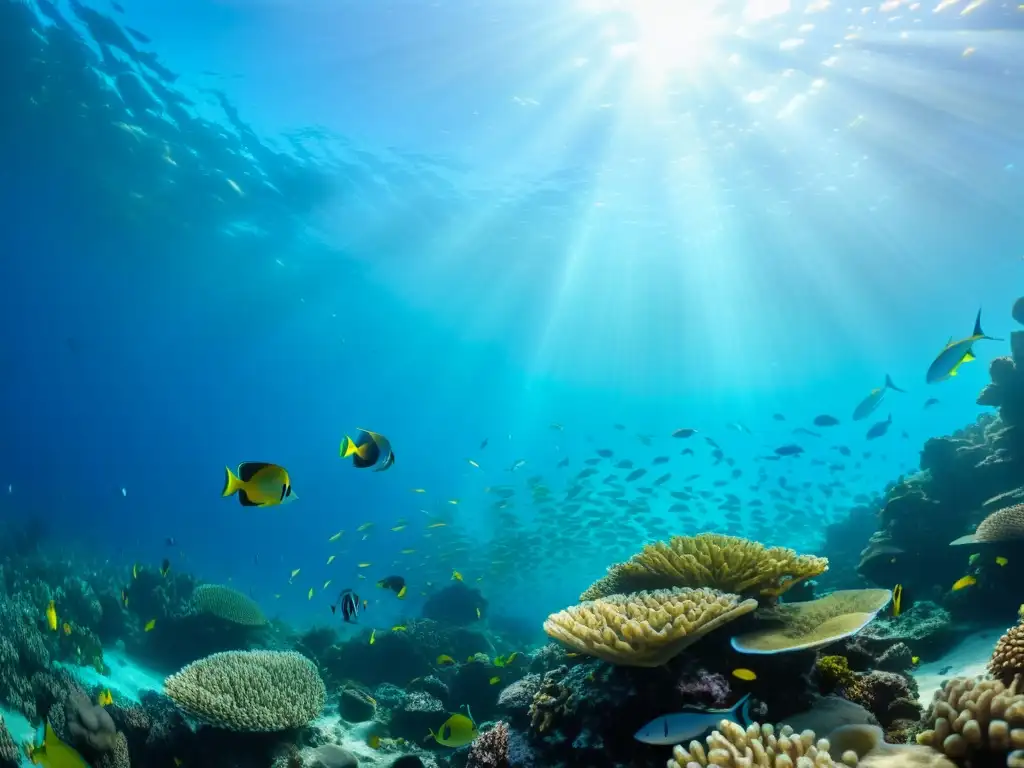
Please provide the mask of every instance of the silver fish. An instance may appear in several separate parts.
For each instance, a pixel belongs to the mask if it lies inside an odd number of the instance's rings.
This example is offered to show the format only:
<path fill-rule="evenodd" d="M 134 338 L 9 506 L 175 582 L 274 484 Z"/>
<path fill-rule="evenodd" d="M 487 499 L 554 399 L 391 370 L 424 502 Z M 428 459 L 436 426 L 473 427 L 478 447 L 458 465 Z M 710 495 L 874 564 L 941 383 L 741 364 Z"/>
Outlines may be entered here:
<path fill-rule="evenodd" d="M 733 720 L 743 725 L 749 724 L 749 694 L 745 694 L 731 709 L 697 709 L 659 716 L 639 729 L 633 737 L 638 741 L 653 745 L 667 745 L 684 744 L 712 729 L 723 719 Z"/>
<path fill-rule="evenodd" d="M 872 390 L 856 407 L 853 413 L 853 420 L 861 420 L 871 414 L 881 403 L 888 389 L 891 389 L 898 392 L 905 393 L 905 391 L 895 386 L 890 376 L 886 374 L 884 386 Z"/>

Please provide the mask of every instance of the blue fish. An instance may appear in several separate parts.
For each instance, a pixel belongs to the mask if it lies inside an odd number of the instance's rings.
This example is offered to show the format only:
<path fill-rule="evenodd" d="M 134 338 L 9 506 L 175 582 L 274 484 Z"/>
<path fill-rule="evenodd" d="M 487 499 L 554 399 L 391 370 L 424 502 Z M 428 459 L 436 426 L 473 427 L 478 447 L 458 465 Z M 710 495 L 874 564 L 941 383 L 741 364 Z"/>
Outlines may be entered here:
<path fill-rule="evenodd" d="M 965 362 L 969 362 L 975 359 L 973 348 L 974 343 L 980 340 L 988 340 L 999 341 L 1003 340 L 985 334 L 981 326 L 981 310 L 979 309 L 972 334 L 966 338 L 956 341 L 950 339 L 928 369 L 926 376 L 926 383 L 938 383 L 957 375 L 958 368 Z"/>
<path fill-rule="evenodd" d="M 749 694 L 745 694 L 731 709 L 696 709 L 660 716 L 651 721 L 638 730 L 634 737 L 638 741 L 653 745 L 668 745 L 685 744 L 712 729 L 723 719 L 733 720 L 746 727 L 751 721 L 749 713 Z"/>
<path fill-rule="evenodd" d="M 904 393 L 905 391 L 897 387 L 893 382 L 890 376 L 886 374 L 884 386 L 873 389 L 856 407 L 852 417 L 854 421 L 864 419 L 873 412 L 881 403 L 887 390 L 891 390 Z"/>

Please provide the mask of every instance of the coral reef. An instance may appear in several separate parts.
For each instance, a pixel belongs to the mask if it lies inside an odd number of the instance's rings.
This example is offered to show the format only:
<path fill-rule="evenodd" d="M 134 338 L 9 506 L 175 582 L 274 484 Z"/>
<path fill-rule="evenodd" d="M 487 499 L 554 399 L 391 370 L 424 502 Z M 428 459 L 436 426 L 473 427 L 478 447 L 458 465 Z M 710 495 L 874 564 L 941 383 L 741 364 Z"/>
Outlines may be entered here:
<path fill-rule="evenodd" d="M 509 733 L 508 724 L 499 721 L 494 727 L 481 733 L 474 741 L 471 747 L 465 768 L 509 768 Z"/>
<path fill-rule="evenodd" d="M 988 669 L 992 676 L 1009 685 L 1016 675 L 1024 674 L 1024 618 L 1016 626 L 1009 628 L 1005 634 L 998 640 L 988 665 Z"/>
<path fill-rule="evenodd" d="M 305 657 L 293 652 L 251 651 L 219 653 L 191 664 L 165 680 L 164 692 L 176 705 L 196 719 L 223 729 L 246 732 L 273 732 L 306 725 L 322 713 L 326 697 L 325 686 L 315 666 Z"/>
<path fill-rule="evenodd" d="M 676 536 L 667 541 L 650 544 L 626 562 L 611 566 L 606 575 L 581 594 L 580 601 L 586 601 L 617 594 L 681 587 L 692 588 L 708 587 L 724 592 L 765 598 L 777 597 L 803 580 L 822 574 L 828 567 L 827 559 L 806 555 L 798 555 L 792 550 L 780 547 L 767 548 L 759 543 L 736 537 L 714 534 L 701 534 L 691 537 Z"/>
<path fill-rule="evenodd" d="M 755 609 L 758 602 L 709 589 L 676 588 L 623 595 L 614 595 L 585 602 L 550 616 L 544 624 L 545 631 L 552 637 L 581 652 L 617 664 L 647 667 L 660 666 L 708 633 Z"/>
<path fill-rule="evenodd" d="M 430 595 L 422 607 L 421 616 L 444 625 L 463 626 L 482 620 L 486 617 L 488 604 L 480 591 L 466 585 L 460 581 L 445 587 Z"/>
<path fill-rule="evenodd" d="M 251 627 L 259 627 L 266 624 L 267 620 L 258 604 L 247 596 L 229 587 L 215 584 L 204 584 L 196 587 L 192 595 L 188 613 L 196 615 L 211 615 L 231 623 Z"/>
<path fill-rule="evenodd" d="M 1022 679 L 1018 674 L 1008 687 L 999 681 L 953 678 L 943 685 L 923 718 L 925 729 L 917 735 L 917 742 L 941 751 L 958 763 L 969 765 L 994 765 L 1002 763 L 1012 768 L 1024 760 L 1024 706 L 1024 694 L 1018 692 Z"/>
<path fill-rule="evenodd" d="M 776 729 L 773 725 L 753 723 L 747 728 L 723 719 L 718 726 L 706 739 L 706 748 L 697 741 L 691 741 L 687 747 L 679 745 L 673 748 L 672 758 L 668 763 L 669 768 L 706 768 L 713 765 L 722 768 L 742 768 L 752 766 L 760 768 L 782 768 L 794 765 L 821 768 L 828 768 L 834 764 L 829 752 L 829 743 L 825 740 L 818 740 L 811 730 L 796 735 L 788 725 Z M 847 766 L 856 765 L 856 756 L 850 757 L 844 754 L 843 761 Z"/>

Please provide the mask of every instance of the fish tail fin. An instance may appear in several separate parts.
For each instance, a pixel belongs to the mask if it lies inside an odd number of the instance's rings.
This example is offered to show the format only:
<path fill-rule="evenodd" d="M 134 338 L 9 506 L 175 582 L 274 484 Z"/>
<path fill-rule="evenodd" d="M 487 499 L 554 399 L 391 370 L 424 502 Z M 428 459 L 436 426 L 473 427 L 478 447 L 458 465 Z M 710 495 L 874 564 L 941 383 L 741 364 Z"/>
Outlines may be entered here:
<path fill-rule="evenodd" d="M 242 482 L 234 473 L 230 468 L 226 466 L 225 471 L 226 474 L 224 488 L 222 492 L 222 497 L 226 497 L 232 495 L 242 489 L 244 486 Z"/>
<path fill-rule="evenodd" d="M 885 387 L 901 393 L 905 393 L 906 391 L 896 386 L 893 381 L 890 375 L 886 373 L 885 382 Z"/>
<path fill-rule="evenodd" d="M 348 458 L 358 451 L 358 450 L 354 442 L 347 434 L 341 444 L 340 455 L 343 458 Z"/>
<path fill-rule="evenodd" d="M 750 713 L 750 694 L 747 693 L 735 704 L 732 711 L 736 722 L 737 722 L 745 727 L 749 725 L 752 721 Z"/>
<path fill-rule="evenodd" d="M 976 318 L 973 333 L 972 335 L 976 338 L 997 341 L 1003 341 L 1003 339 L 990 336 L 984 333 L 981 324 L 981 309 L 979 308 Z"/>

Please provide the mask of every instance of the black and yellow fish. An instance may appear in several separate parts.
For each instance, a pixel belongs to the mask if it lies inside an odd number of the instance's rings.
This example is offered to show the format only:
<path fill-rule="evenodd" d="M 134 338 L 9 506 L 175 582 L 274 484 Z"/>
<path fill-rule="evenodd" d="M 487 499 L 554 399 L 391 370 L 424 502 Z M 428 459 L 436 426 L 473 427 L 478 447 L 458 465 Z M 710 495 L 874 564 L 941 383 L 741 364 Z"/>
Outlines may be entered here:
<path fill-rule="evenodd" d="M 377 586 L 385 589 L 389 589 L 394 592 L 399 599 L 404 599 L 406 595 L 407 589 L 406 583 L 404 578 L 400 576 L 389 576 L 377 582 Z"/>
<path fill-rule="evenodd" d="M 241 506 L 272 506 L 293 501 L 299 497 L 293 492 L 289 472 L 279 465 L 262 462 L 242 462 L 237 469 L 237 476 L 229 467 L 225 468 L 226 478 L 222 496 L 226 497 L 237 493 Z"/>
<path fill-rule="evenodd" d="M 340 456 L 345 459 L 352 458 L 353 466 L 359 469 L 375 467 L 374 471 L 380 472 L 389 469 L 395 462 L 395 456 L 389 440 L 385 436 L 375 432 L 361 428 L 356 428 L 361 433 L 356 440 L 346 435 L 340 446 Z"/>

